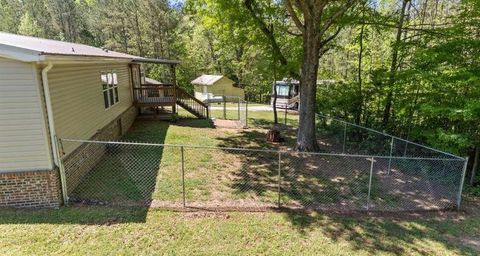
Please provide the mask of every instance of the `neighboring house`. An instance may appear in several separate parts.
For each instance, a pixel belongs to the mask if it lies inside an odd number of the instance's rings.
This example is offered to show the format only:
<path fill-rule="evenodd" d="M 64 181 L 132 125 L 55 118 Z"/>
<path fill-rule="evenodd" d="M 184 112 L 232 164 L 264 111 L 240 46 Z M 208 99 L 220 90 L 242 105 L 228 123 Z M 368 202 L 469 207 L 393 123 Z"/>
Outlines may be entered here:
<path fill-rule="evenodd" d="M 194 94 L 196 98 L 202 101 L 206 101 L 223 97 L 223 96 L 236 97 L 243 99 L 245 98 L 244 90 L 235 86 L 235 82 L 226 77 L 222 75 L 202 75 L 191 82 L 194 86 Z"/>
<path fill-rule="evenodd" d="M 175 66 L 180 62 L 145 58 L 79 44 L 43 39 L 0 32 L 0 206 L 27 207 L 57 207 L 61 203 L 62 189 L 75 187 L 88 169 L 74 173 L 62 173 L 58 168 L 62 155 L 66 160 L 72 151 L 81 151 L 73 161 L 81 162 L 89 155 L 101 155 L 100 151 L 91 149 L 87 150 L 78 146 L 66 145 L 62 148 L 58 145 L 58 138 L 93 139 L 100 140 L 115 140 L 128 130 L 142 107 L 171 106 L 174 114 L 176 105 L 186 105 L 183 100 L 191 96 L 175 85 Z M 169 65 L 172 71 L 173 86 L 154 84 L 145 89 L 140 76 L 140 63 L 151 63 Z M 168 97 L 159 97 L 160 92 L 168 91 Z M 148 96 L 153 93 L 155 97 Z"/>

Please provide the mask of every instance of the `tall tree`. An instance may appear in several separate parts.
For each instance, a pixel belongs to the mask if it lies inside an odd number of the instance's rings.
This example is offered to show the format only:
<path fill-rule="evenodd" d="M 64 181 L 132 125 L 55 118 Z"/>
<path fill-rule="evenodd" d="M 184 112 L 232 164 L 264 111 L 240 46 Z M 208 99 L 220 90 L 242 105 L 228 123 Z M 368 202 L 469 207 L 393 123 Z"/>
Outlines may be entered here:
<path fill-rule="evenodd" d="M 393 87 L 395 83 L 396 75 L 399 65 L 398 66 L 399 58 L 399 53 L 400 45 L 402 41 L 402 36 L 404 28 L 404 24 L 406 13 L 407 7 L 411 0 L 402 0 L 402 6 L 399 15 L 397 26 L 396 34 L 396 38 L 393 44 L 391 62 L 389 74 L 389 78 L 387 86 L 387 96 L 385 102 L 384 112 L 383 116 L 382 127 L 386 130 L 391 114 L 391 110 L 393 102 Z"/>
<path fill-rule="evenodd" d="M 328 49 L 328 44 L 337 36 L 343 26 L 335 23 L 359 0 L 334 1 L 322 0 L 315 0 L 295 1 L 293 5 L 291 0 L 286 0 L 285 5 L 290 17 L 297 27 L 301 34 L 303 39 L 303 58 L 300 82 L 300 116 L 296 148 L 301 151 L 318 151 L 318 146 L 316 136 L 316 124 L 315 120 L 316 94 L 319 60 Z M 336 27 L 335 32 L 329 34 L 328 32 L 332 26 Z"/>

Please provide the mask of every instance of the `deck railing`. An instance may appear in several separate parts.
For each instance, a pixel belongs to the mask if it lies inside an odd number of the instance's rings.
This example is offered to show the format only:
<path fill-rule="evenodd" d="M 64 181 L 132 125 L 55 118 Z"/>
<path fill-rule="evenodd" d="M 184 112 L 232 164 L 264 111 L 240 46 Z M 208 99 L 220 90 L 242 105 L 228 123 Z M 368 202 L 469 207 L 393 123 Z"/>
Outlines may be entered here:
<path fill-rule="evenodd" d="M 176 87 L 177 99 L 177 103 L 183 107 L 188 107 L 199 115 L 199 117 L 208 118 L 209 118 L 209 112 L 208 107 L 206 104 L 194 97 L 182 88 L 180 87 Z"/>
<path fill-rule="evenodd" d="M 175 104 L 175 89 L 173 86 L 157 85 L 149 85 L 147 86 L 143 86 L 139 88 L 134 88 L 134 93 L 135 101 L 140 104 Z"/>
<path fill-rule="evenodd" d="M 209 118 L 209 113 L 208 106 L 204 103 L 196 98 L 180 87 L 176 87 L 169 85 L 143 85 L 139 88 L 134 88 L 134 95 L 136 104 L 140 106 L 166 106 L 170 105 L 174 106 L 177 104 L 179 105 L 196 116 L 202 118 Z"/>

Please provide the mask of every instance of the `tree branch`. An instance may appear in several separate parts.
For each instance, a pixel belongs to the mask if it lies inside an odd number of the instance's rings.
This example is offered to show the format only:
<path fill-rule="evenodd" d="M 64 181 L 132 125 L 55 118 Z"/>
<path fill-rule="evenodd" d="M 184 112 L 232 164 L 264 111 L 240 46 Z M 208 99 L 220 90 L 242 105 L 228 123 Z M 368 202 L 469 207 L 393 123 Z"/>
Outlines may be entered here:
<path fill-rule="evenodd" d="M 254 0 L 244 0 L 244 4 L 246 8 L 265 36 L 266 36 L 272 47 L 273 53 L 277 56 L 279 61 L 281 65 L 285 66 L 287 65 L 287 61 L 283 54 L 282 53 L 273 33 L 268 27 L 264 20 L 257 16 L 257 12 L 255 11 Z"/>
<path fill-rule="evenodd" d="M 320 59 L 323 55 L 327 53 L 331 48 L 327 47 L 325 47 L 320 50 L 318 58 Z"/>
<path fill-rule="evenodd" d="M 333 34 L 324 40 L 320 42 L 320 46 L 324 46 L 325 45 L 331 41 L 339 34 L 342 29 L 342 27 L 338 27 L 334 34 Z"/>
<path fill-rule="evenodd" d="M 301 36 L 304 34 L 300 33 L 297 33 L 293 31 L 291 31 L 287 29 L 286 32 L 287 33 L 290 35 L 295 36 Z"/>
<path fill-rule="evenodd" d="M 403 27 L 402 30 L 413 31 L 423 32 L 428 34 L 437 35 L 447 35 L 439 31 L 436 31 L 428 29 L 416 28 L 413 26 L 405 26 L 407 27 Z M 395 24 L 384 23 L 368 22 L 363 23 L 366 25 L 371 25 L 384 27 L 391 28 L 397 28 L 397 25 Z"/>
<path fill-rule="evenodd" d="M 305 29 L 304 25 L 300 20 L 292 5 L 290 0 L 286 0 L 285 3 L 286 8 L 292 19 L 295 24 L 299 30 L 303 33 Z"/>
<path fill-rule="evenodd" d="M 305 17 L 305 16 L 309 16 L 310 18 L 311 14 L 310 9 L 308 7 L 304 1 L 305 0 L 295 0 L 295 3 L 298 9 L 302 10 L 304 14 L 304 19 Z"/>
<path fill-rule="evenodd" d="M 325 33 L 334 23 L 336 19 L 342 15 L 358 1 L 359 0 L 347 0 L 347 1 L 342 7 L 342 8 L 328 18 L 328 19 L 320 29 L 319 34 L 318 32 L 319 39 L 322 38 Z"/>
<path fill-rule="evenodd" d="M 244 4 L 249 13 L 254 20 L 257 24 L 270 43 L 272 47 L 273 54 L 275 55 L 282 66 L 286 67 L 289 63 L 281 51 L 280 47 L 274 35 L 273 30 L 269 29 L 265 21 L 257 15 L 255 8 L 255 0 L 244 0 Z M 291 77 L 297 79 L 300 75 L 288 68 L 288 72 Z"/>

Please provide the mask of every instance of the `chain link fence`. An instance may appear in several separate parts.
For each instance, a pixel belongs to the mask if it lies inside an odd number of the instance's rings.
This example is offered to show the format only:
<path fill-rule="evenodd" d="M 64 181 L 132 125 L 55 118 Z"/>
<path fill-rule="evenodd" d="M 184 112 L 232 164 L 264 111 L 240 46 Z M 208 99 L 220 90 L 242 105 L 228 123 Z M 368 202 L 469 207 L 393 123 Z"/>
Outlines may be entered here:
<path fill-rule="evenodd" d="M 72 149 L 62 158 L 66 177 L 69 202 L 75 203 L 125 206 L 132 205 L 166 208 L 255 211 L 276 208 L 346 211 L 399 211 L 444 209 L 455 208 L 460 205 L 462 185 L 465 171 L 465 158 L 439 158 L 403 156 L 377 156 L 356 154 L 306 153 L 287 151 L 155 144 L 120 142 L 107 142 L 61 139 L 62 147 Z"/>
<path fill-rule="evenodd" d="M 342 154 L 356 154 L 382 156 L 395 157 L 408 157 L 431 158 L 446 158 L 463 159 L 461 157 L 413 142 L 365 127 L 334 118 L 319 114 L 317 114 L 317 137 L 320 141 L 322 151 L 331 153 Z"/>
<path fill-rule="evenodd" d="M 238 121 L 242 127 L 247 127 L 248 111 L 248 102 L 240 97 L 228 96 L 223 96 L 208 100 L 209 108 L 210 118 L 215 119 L 227 120 Z"/>

